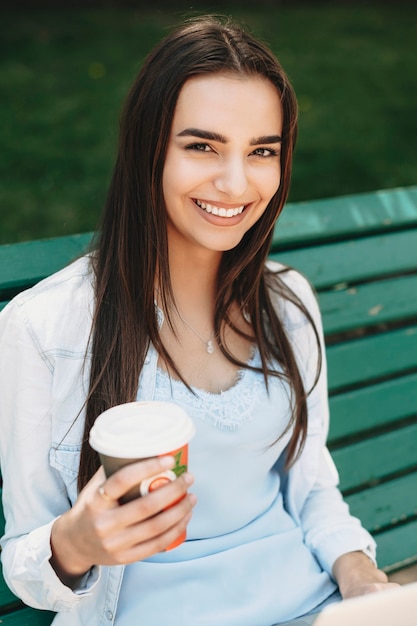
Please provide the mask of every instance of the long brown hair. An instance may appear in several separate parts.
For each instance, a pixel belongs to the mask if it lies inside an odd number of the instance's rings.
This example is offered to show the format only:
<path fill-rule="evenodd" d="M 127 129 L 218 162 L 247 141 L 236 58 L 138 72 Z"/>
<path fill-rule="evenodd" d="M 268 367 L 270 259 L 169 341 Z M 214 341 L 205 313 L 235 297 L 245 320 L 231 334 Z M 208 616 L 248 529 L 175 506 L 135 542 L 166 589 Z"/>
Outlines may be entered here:
<path fill-rule="evenodd" d="M 280 295 L 302 306 L 276 274 L 272 280 L 265 267 L 274 226 L 288 196 L 293 152 L 297 131 L 297 106 L 294 92 L 283 69 L 268 47 L 228 20 L 211 17 L 201 17 L 186 22 L 160 42 L 147 58 L 128 95 L 121 120 L 119 150 L 97 241 L 97 251 L 93 258 L 96 287 L 96 303 L 92 335 L 92 355 L 89 392 L 86 404 L 86 418 L 79 473 L 79 488 L 83 487 L 99 465 L 98 457 L 88 444 L 88 434 L 95 419 L 104 410 L 119 403 L 136 400 L 139 378 L 150 343 L 176 372 L 175 364 L 161 343 L 154 303 L 154 286 L 157 279 L 164 305 L 168 305 L 173 299 L 168 261 L 167 222 L 162 186 L 162 178 L 168 141 L 178 96 L 185 82 L 195 76 L 224 72 L 247 76 L 261 75 L 273 83 L 279 93 L 283 112 L 281 183 L 263 216 L 245 235 L 239 245 L 223 254 L 219 271 L 214 327 L 221 349 L 232 362 L 245 366 L 234 359 L 222 342 L 222 325 L 229 322 L 228 312 L 232 303 L 237 302 L 249 314 L 256 342 L 259 348 L 266 385 L 270 375 L 282 375 L 292 387 L 294 432 L 288 448 L 288 463 L 293 462 L 305 441 L 307 420 L 306 395 L 291 347 L 270 298 L 271 285 Z M 283 375 L 271 368 L 274 361 L 280 364 Z"/>

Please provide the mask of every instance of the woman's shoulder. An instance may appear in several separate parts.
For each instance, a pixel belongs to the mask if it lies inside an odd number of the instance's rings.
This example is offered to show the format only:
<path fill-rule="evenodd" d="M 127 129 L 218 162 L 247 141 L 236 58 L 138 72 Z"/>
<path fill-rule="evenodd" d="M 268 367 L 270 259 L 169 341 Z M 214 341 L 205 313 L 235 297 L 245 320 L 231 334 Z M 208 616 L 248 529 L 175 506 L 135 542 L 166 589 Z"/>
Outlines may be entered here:
<path fill-rule="evenodd" d="M 316 316 L 318 308 L 317 300 L 314 288 L 306 277 L 299 271 L 276 261 L 268 260 L 265 266 L 266 272 L 269 278 L 268 283 L 270 287 L 270 291 L 271 297 L 275 305 L 279 308 L 284 307 L 287 312 L 294 304 L 294 298 L 304 306 L 314 318 Z"/>
<path fill-rule="evenodd" d="M 60 337 L 68 336 L 68 343 L 77 335 L 84 335 L 86 328 L 90 329 L 94 302 L 94 277 L 90 257 L 86 256 L 78 259 L 61 270 L 42 280 L 33 287 L 18 294 L 5 308 L 0 315 L 0 327 L 2 321 L 13 320 L 14 324 L 23 324 L 31 335 L 40 343 L 52 344 Z"/>
<path fill-rule="evenodd" d="M 324 349 L 324 340 L 321 315 L 317 298 L 314 290 L 306 277 L 298 271 L 278 263 L 267 263 L 266 271 L 271 302 L 286 331 L 293 348 L 304 383 L 306 389 L 312 389 L 315 383 L 319 358 L 319 351 Z"/>

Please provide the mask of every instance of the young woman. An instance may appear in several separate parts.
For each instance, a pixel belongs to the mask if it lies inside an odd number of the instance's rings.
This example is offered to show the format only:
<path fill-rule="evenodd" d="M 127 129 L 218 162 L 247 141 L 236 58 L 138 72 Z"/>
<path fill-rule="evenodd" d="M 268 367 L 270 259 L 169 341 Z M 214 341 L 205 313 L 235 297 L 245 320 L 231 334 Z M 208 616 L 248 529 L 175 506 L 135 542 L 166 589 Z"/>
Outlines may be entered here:
<path fill-rule="evenodd" d="M 28 604 L 57 612 L 56 625 L 162 625 L 268 626 L 299 618 L 308 625 L 325 603 L 389 587 L 386 576 L 374 564 L 374 541 L 347 509 L 337 488 L 337 474 L 325 446 L 328 424 L 325 363 L 319 310 L 310 286 L 298 272 L 266 261 L 273 228 L 287 198 L 297 126 L 295 93 L 279 63 L 264 45 L 236 26 L 208 17 L 189 21 L 162 41 L 147 59 L 128 96 L 121 125 L 119 151 L 95 251 L 17 297 L 0 316 L 0 386 L 1 460 L 6 531 L 2 541 L 4 574 L 12 590 Z M 170 457 L 132 464 L 106 480 L 95 452 L 88 445 L 88 435 L 95 418 L 106 408 L 136 399 L 173 401 L 184 407 L 194 420 L 197 433 L 190 446 L 190 473 L 143 498 L 121 505 L 118 498 L 145 478 L 174 465 Z M 187 527 L 187 541 L 174 550 L 164 550 Z"/>

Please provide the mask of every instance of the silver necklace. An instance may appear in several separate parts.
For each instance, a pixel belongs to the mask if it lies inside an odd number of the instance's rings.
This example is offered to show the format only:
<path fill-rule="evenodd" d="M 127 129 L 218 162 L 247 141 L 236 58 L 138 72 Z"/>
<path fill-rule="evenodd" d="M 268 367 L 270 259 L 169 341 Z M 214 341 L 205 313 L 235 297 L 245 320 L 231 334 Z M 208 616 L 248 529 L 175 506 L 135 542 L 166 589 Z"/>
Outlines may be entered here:
<path fill-rule="evenodd" d="M 208 341 L 207 341 L 193 328 L 189 322 L 183 318 L 179 311 L 177 310 L 178 315 L 183 323 L 191 330 L 194 334 L 206 347 L 206 352 L 211 355 L 214 351 L 214 344 L 213 342 L 215 333 L 213 330 L 213 332 Z"/>

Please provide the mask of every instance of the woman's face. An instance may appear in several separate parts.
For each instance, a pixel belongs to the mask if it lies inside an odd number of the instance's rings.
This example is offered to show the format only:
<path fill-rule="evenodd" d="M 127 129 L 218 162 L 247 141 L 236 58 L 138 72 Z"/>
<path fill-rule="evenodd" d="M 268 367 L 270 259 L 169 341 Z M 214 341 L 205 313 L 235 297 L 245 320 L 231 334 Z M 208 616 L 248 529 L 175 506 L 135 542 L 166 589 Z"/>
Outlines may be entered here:
<path fill-rule="evenodd" d="M 241 77 L 230 74 L 215 74 L 188 79 L 181 90 L 174 115 L 163 174 L 163 191 L 168 217 L 168 238 L 171 251 L 176 245 L 187 254 L 194 250 L 220 253 L 238 245 L 244 235 L 261 217 L 280 184 L 280 156 L 282 125 L 282 110 L 278 92 L 272 83 L 262 77 Z"/>

